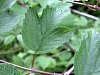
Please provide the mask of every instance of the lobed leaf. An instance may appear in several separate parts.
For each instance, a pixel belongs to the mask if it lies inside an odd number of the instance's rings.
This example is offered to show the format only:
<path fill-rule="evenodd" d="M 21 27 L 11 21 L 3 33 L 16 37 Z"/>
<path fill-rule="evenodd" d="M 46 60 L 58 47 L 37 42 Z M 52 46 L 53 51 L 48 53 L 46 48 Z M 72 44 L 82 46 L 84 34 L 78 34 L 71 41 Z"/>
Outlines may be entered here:
<path fill-rule="evenodd" d="M 37 12 L 32 8 L 30 8 L 26 14 L 24 22 L 23 30 L 22 34 L 23 40 L 27 47 L 32 50 L 37 50 L 41 51 L 46 50 L 51 50 L 58 47 L 62 45 L 63 43 L 68 42 L 69 38 L 70 40 L 71 35 L 70 28 L 64 27 L 59 27 L 59 25 L 60 21 L 64 18 L 62 17 L 65 17 L 65 13 L 64 15 L 62 10 L 57 10 L 53 8 L 48 7 L 43 11 L 43 15 L 40 17 L 38 17 Z"/>

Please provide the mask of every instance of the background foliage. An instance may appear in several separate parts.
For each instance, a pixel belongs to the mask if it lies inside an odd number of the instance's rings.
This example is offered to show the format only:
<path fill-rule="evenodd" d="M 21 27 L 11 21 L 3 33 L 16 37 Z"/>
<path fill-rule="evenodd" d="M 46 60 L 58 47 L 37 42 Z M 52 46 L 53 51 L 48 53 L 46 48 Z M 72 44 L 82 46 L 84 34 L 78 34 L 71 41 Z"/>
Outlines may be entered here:
<path fill-rule="evenodd" d="M 24 66 L 30 68 L 31 66 L 31 65 L 33 54 L 35 54 L 35 51 L 30 49 L 34 49 L 31 47 L 28 50 L 23 41 L 23 40 L 27 40 L 26 38 L 30 37 L 31 35 L 23 38 L 23 39 L 22 39 L 22 35 L 23 19 L 25 19 L 24 23 L 27 18 L 29 21 L 25 23 L 28 23 L 32 18 L 32 20 L 36 20 L 35 17 L 30 16 L 30 17 L 25 18 L 25 13 L 26 13 L 28 9 L 26 8 L 31 7 L 33 7 L 34 8 L 36 12 L 32 15 L 36 14 L 40 16 L 43 14 L 42 18 L 43 18 L 41 21 L 39 18 L 39 22 L 40 21 L 44 22 L 44 19 L 49 20 L 57 20 L 53 22 L 59 21 L 61 21 L 60 22 L 59 26 L 64 30 L 63 26 L 64 28 L 65 26 L 67 30 L 71 29 L 73 30 L 73 34 L 69 42 L 67 42 L 67 44 L 61 45 L 59 47 L 59 42 L 58 40 L 57 43 L 58 44 L 56 49 L 52 48 L 49 48 L 52 50 L 50 50 L 46 53 L 37 53 L 37 55 L 34 67 L 36 69 L 53 72 L 63 72 L 66 68 L 66 70 L 70 68 L 73 65 L 74 61 L 74 51 L 70 50 L 68 46 L 66 45 L 68 44 L 77 51 L 82 45 L 81 44 L 81 36 L 83 36 L 83 33 L 87 32 L 89 30 L 93 29 L 96 31 L 100 32 L 100 22 L 99 20 L 95 20 L 85 17 L 81 15 L 76 14 L 70 11 L 73 9 L 76 9 L 81 11 L 95 16 L 100 17 L 100 11 L 93 11 L 85 7 L 78 5 L 74 5 L 70 3 L 67 3 L 68 0 L 62 0 L 64 1 L 58 0 L 17 0 L 19 1 L 11 0 L 0 0 L 0 59 L 3 59 L 19 65 L 22 66 Z M 45 11 L 49 10 L 52 14 L 54 13 L 50 10 L 49 9 L 49 7 L 53 7 L 59 9 L 57 10 L 62 9 L 64 12 L 57 17 L 56 19 L 54 17 L 53 19 L 48 16 L 52 16 L 50 14 L 46 14 L 46 12 Z M 21 70 L 19 70 L 20 75 L 24 75 L 28 72 Z M 52 41 L 52 37 L 50 37 L 51 39 L 49 39 L 49 40 L 51 44 L 55 44 L 54 41 Z M 87 3 L 93 4 L 94 2 L 95 4 L 94 0 L 92 0 Z M 38 30 L 41 30 L 37 28 L 37 29 L 33 29 L 36 31 L 37 30 L 37 33 L 41 32 Z M 32 12 L 28 12 L 26 15 L 30 15 L 31 13 Z M 23 34 L 27 35 L 25 30 L 24 32 L 23 30 Z M 32 41 L 36 40 L 32 36 L 33 40 L 30 41 Z M 32 45 L 29 43 L 26 44 L 30 46 Z M 59 20 L 63 17 L 63 20 Z M 48 27 L 46 28 L 50 28 L 48 23 Z M 45 42 L 45 44 L 48 44 L 48 42 Z M 27 31 L 28 35 L 30 32 Z M 59 39 L 62 38 L 64 37 L 60 37 Z M 43 49 L 45 48 L 41 48 L 40 50 Z M 45 17 L 45 15 L 47 16 L 49 17 Z M 58 34 L 57 32 L 57 34 L 55 33 L 57 36 Z M 50 6 L 47 8 L 45 7 Z M 56 24 L 52 22 L 54 21 L 51 22 L 54 24 Z M 45 23 L 42 24 L 45 25 Z M 47 32 L 50 33 L 50 31 Z M 60 41 L 61 43 L 62 41 L 62 40 Z M 35 44 L 37 45 L 35 41 Z M 73 1 L 75 0 L 70 0 Z M 36 74 L 31 74 L 34 75 Z M 55 12 L 54 14 L 56 14 Z M 25 28 L 27 28 L 26 26 Z M 61 35 L 60 33 L 59 35 Z"/>

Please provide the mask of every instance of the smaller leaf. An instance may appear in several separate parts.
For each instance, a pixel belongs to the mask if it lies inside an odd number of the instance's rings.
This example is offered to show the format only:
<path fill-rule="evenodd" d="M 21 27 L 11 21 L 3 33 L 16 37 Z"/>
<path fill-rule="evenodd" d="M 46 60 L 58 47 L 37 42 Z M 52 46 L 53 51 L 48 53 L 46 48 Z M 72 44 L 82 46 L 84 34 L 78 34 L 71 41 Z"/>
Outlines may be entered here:
<path fill-rule="evenodd" d="M 12 12 L 13 13 L 6 12 L 2 12 L 4 13 L 0 13 L 0 33 L 2 33 L 12 30 L 19 21 L 19 16 Z"/>
<path fill-rule="evenodd" d="M 15 38 L 15 36 L 13 35 L 9 35 L 11 36 L 6 37 L 4 41 L 4 45 L 7 45 L 13 42 Z"/>
<path fill-rule="evenodd" d="M 40 56 L 36 59 L 36 63 L 37 61 L 41 68 L 42 67 L 44 69 L 45 69 L 51 64 L 56 65 L 56 62 L 53 58 L 44 56 Z"/>
<path fill-rule="evenodd" d="M 76 18 L 75 21 L 75 25 L 84 26 L 86 26 L 88 24 L 88 20 L 84 17 L 81 16 L 80 18 Z"/>
<path fill-rule="evenodd" d="M 31 67 L 32 62 L 31 64 L 33 57 L 34 56 L 30 55 L 25 58 L 24 63 L 25 63 L 27 67 Z"/>
<path fill-rule="evenodd" d="M 70 59 L 72 55 L 71 52 L 65 51 L 65 52 L 61 54 L 58 56 L 61 61 L 65 61 Z"/>
<path fill-rule="evenodd" d="M 16 1 L 17 0 L 0 0 L 0 12 L 4 12 L 5 11 L 13 5 Z"/>
<path fill-rule="evenodd" d="M 23 48 L 27 48 L 26 47 L 23 41 L 22 36 L 23 35 L 19 34 L 17 35 L 17 39 L 20 44 Z"/>

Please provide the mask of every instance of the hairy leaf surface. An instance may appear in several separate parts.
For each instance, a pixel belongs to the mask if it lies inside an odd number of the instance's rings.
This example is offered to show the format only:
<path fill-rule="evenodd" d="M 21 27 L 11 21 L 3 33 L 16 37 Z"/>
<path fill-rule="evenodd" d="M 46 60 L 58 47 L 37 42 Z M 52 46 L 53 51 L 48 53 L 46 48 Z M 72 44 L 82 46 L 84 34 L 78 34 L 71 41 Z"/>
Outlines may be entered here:
<path fill-rule="evenodd" d="M 100 75 L 100 33 L 98 32 L 92 31 L 90 32 L 89 32 L 87 37 L 83 39 L 82 44 L 81 42 L 81 46 L 79 50 L 76 54 L 75 59 L 75 65 L 74 63 L 75 69 L 75 75 Z"/>
<path fill-rule="evenodd" d="M 17 70 L 14 66 L 6 64 L 0 64 L 0 75 L 19 75 Z"/>
<path fill-rule="evenodd" d="M 26 14 L 24 22 L 23 32 L 22 34 L 24 42 L 29 49 L 33 50 L 37 50 L 41 51 L 46 50 L 51 50 L 58 47 L 64 43 L 64 42 L 68 42 L 69 38 L 71 37 L 71 33 L 68 31 L 71 31 L 70 28 L 64 27 L 59 27 L 59 23 L 63 18 L 63 17 L 67 16 L 65 14 L 64 15 L 62 10 L 55 10 L 57 9 L 47 7 L 43 12 L 42 16 L 40 17 L 38 17 L 37 12 L 32 8 L 30 8 Z"/>

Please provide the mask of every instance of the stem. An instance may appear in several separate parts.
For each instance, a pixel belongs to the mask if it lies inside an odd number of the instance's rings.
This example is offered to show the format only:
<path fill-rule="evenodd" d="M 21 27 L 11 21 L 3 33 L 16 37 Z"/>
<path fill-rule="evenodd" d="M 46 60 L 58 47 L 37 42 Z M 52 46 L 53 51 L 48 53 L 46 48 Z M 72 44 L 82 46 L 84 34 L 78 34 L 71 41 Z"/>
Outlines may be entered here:
<path fill-rule="evenodd" d="M 0 60 L 0 62 L 4 63 L 15 66 L 16 67 L 20 69 L 26 70 L 32 72 L 33 73 L 37 73 L 47 75 L 61 75 L 63 74 L 53 73 L 48 72 L 37 70 L 28 68 L 17 65 L 3 60 Z"/>
<path fill-rule="evenodd" d="M 73 70 L 74 70 L 74 65 L 73 67 L 63 74 L 64 75 L 70 75 Z"/>
<path fill-rule="evenodd" d="M 88 4 L 77 2 L 67 1 L 68 3 L 79 4 L 77 5 L 87 6 L 92 9 L 96 10 L 100 10 L 100 7 Z"/>
<path fill-rule="evenodd" d="M 26 4 L 22 2 L 20 1 L 22 0 L 17 0 L 17 1 L 19 4 L 20 5 L 26 8 L 27 8 Z"/>
<path fill-rule="evenodd" d="M 32 69 L 34 67 L 36 55 L 37 55 L 37 51 L 35 51 L 35 54 L 33 54 L 32 66 Z"/>
<path fill-rule="evenodd" d="M 34 67 L 36 55 L 37 53 L 37 52 L 36 50 L 34 55 L 33 53 L 32 65 L 32 69 Z M 30 72 L 26 74 L 24 75 L 30 75 L 32 73 Z"/>
<path fill-rule="evenodd" d="M 65 43 L 65 44 L 71 51 L 75 53 L 77 51 L 68 44 L 70 43 Z"/>
<path fill-rule="evenodd" d="M 0 55 L 5 55 L 18 52 L 22 50 L 23 49 L 18 49 L 20 50 L 14 50 L 3 52 L 0 53 Z"/>
<path fill-rule="evenodd" d="M 92 19 L 96 20 L 100 20 L 98 17 L 93 16 L 86 13 L 81 12 L 74 9 L 71 9 L 72 12 L 79 14 Z"/>

